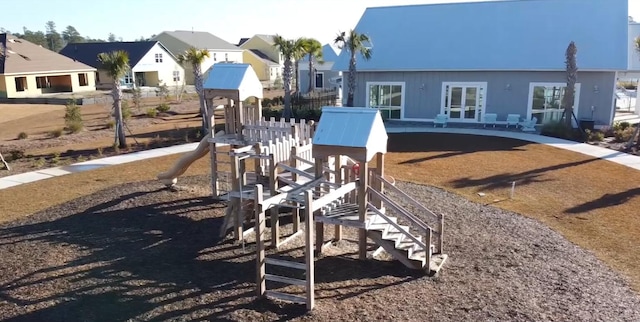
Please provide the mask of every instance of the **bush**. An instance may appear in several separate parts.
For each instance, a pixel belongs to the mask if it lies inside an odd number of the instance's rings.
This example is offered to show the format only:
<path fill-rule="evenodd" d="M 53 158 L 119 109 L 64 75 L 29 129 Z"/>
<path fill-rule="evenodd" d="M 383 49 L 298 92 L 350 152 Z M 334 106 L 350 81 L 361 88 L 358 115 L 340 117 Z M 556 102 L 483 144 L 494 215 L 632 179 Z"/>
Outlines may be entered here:
<path fill-rule="evenodd" d="M 600 142 L 604 140 L 604 133 L 599 131 L 592 131 L 588 129 L 586 129 L 585 132 L 587 139 L 588 142 Z"/>
<path fill-rule="evenodd" d="M 21 140 L 27 139 L 28 138 L 28 134 L 25 132 L 20 132 L 18 135 L 18 139 Z"/>
<path fill-rule="evenodd" d="M 622 131 L 630 127 L 631 126 L 629 122 L 623 121 L 624 122 L 617 121 L 619 122 L 615 122 L 613 126 L 613 131 Z"/>
<path fill-rule="evenodd" d="M 70 99 L 65 106 L 65 114 L 64 118 L 65 122 L 65 126 L 68 131 L 72 133 L 77 133 L 83 129 L 83 121 L 81 113 L 81 107 L 75 103 L 75 99 Z"/>
<path fill-rule="evenodd" d="M 109 120 L 108 122 L 107 120 L 106 126 L 108 129 L 112 129 L 115 128 L 115 120 Z"/>
<path fill-rule="evenodd" d="M 164 103 L 159 104 L 157 108 L 156 108 L 158 112 L 164 113 L 168 112 L 171 108 L 169 104 L 162 102 Z"/>
<path fill-rule="evenodd" d="M 121 105 L 122 117 L 124 122 L 131 118 L 132 114 L 132 111 L 128 101 L 127 100 L 123 100 Z"/>
<path fill-rule="evenodd" d="M 63 132 L 63 129 L 57 129 L 52 131 L 51 130 L 50 135 L 53 137 L 57 138 L 61 136 L 62 136 Z"/>
<path fill-rule="evenodd" d="M 631 127 L 627 127 L 623 129 L 614 130 L 614 137 L 616 142 L 628 142 L 632 137 L 635 131 L 635 128 Z"/>
<path fill-rule="evenodd" d="M 157 110 L 153 108 L 148 108 L 146 112 L 147 117 L 154 118 L 157 116 Z"/>
<path fill-rule="evenodd" d="M 299 120 L 304 119 L 308 121 L 310 120 L 319 121 L 321 114 L 321 109 L 299 109 L 293 111 L 294 117 Z"/>
<path fill-rule="evenodd" d="M 559 138 L 563 139 L 574 140 L 580 141 L 584 139 L 582 134 L 579 129 L 574 129 L 571 127 L 567 127 L 564 122 L 560 121 L 552 121 L 544 124 L 541 130 L 541 134 L 547 136 Z"/>
<path fill-rule="evenodd" d="M 24 150 L 14 149 L 15 150 L 10 150 L 8 154 L 10 159 L 10 160 L 7 161 L 13 161 L 21 159 L 25 157 L 25 153 Z"/>

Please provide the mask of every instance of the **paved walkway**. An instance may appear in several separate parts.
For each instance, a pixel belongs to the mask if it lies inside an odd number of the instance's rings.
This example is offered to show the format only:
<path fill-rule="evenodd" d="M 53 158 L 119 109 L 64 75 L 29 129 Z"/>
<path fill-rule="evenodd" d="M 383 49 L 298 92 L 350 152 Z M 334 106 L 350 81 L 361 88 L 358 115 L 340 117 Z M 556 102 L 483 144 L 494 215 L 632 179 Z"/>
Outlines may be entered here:
<path fill-rule="evenodd" d="M 617 163 L 640 171 L 640 157 L 592 145 L 534 134 L 512 131 L 469 128 L 435 128 L 423 125 L 388 124 L 387 133 L 408 133 L 427 132 L 440 133 L 463 134 L 503 137 L 538 143 L 576 152 Z M 70 165 L 34 171 L 0 178 L 0 190 L 23 184 L 68 174 L 96 169 L 112 165 L 128 163 L 147 159 L 191 151 L 197 147 L 198 143 L 191 143 L 182 145 L 156 149 L 109 157 L 82 162 Z"/>

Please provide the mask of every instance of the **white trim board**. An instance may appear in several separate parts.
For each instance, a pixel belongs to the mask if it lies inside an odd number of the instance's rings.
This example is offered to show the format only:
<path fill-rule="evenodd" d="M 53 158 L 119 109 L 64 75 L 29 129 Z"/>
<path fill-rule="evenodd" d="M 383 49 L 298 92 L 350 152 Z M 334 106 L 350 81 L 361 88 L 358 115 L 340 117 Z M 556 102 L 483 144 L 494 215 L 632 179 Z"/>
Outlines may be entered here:
<path fill-rule="evenodd" d="M 371 109 L 370 102 L 370 89 L 371 85 L 384 85 L 397 86 L 401 86 L 401 97 L 400 116 L 400 120 L 404 120 L 405 104 L 405 98 L 406 94 L 405 90 L 406 86 L 406 82 L 402 82 L 392 81 L 388 82 L 382 81 L 370 81 L 366 83 L 366 87 L 365 106 Z M 344 77 L 343 80 L 344 82 Z"/>
<path fill-rule="evenodd" d="M 459 123 L 481 123 L 482 119 L 478 120 L 478 111 L 482 116 L 484 113 L 484 109 L 486 109 L 487 95 L 487 90 L 488 82 L 456 82 L 446 81 L 441 83 L 441 100 L 440 113 L 444 115 L 445 111 L 446 86 L 453 87 L 462 87 L 464 88 L 469 87 L 482 88 L 482 108 L 477 108 L 478 102 L 480 102 L 480 97 L 481 91 L 476 91 L 476 111 L 475 115 L 473 119 L 453 119 L 449 118 L 449 121 Z M 449 101 L 451 100 L 449 97 Z"/>
<path fill-rule="evenodd" d="M 534 87 L 538 86 L 542 86 L 551 87 L 549 86 L 558 87 L 566 87 L 568 83 L 554 82 L 529 82 L 529 89 L 528 96 L 527 111 L 525 117 L 527 119 L 531 119 L 532 115 L 533 95 Z M 575 83 L 575 91 L 574 96 L 575 94 L 574 106 L 573 110 L 576 117 L 578 117 L 581 89 L 581 83 Z M 575 123 L 575 121 L 571 121 Z"/>

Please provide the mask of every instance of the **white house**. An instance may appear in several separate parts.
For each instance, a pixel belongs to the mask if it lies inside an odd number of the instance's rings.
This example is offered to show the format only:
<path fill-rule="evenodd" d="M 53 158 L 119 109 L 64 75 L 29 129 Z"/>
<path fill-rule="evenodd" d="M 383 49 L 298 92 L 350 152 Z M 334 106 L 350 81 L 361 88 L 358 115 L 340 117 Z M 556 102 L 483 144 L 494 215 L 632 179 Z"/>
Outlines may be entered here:
<path fill-rule="evenodd" d="M 165 31 L 154 37 L 153 40 L 159 41 L 171 52 L 176 56 L 180 55 L 188 49 L 192 47 L 199 49 L 205 49 L 209 51 L 210 57 L 204 60 L 201 66 L 201 71 L 206 72 L 214 63 L 243 63 L 243 50 L 232 44 L 208 32 L 196 31 L 184 31 L 178 30 L 176 31 Z M 184 66 L 186 71 L 186 82 L 190 85 L 194 85 L 194 78 L 191 66 Z"/>
<path fill-rule="evenodd" d="M 135 85 L 143 87 L 156 87 L 164 84 L 169 87 L 180 86 L 184 84 L 185 71 L 172 54 L 160 43 L 156 41 L 141 41 L 137 42 L 71 43 L 61 49 L 60 54 L 98 69 L 96 73 L 96 89 L 107 89 L 111 87 L 112 79 L 101 69 L 101 64 L 97 58 L 100 53 L 110 52 L 120 50 L 127 52 L 129 57 L 130 70 L 121 81 L 122 86 L 129 89 Z"/>

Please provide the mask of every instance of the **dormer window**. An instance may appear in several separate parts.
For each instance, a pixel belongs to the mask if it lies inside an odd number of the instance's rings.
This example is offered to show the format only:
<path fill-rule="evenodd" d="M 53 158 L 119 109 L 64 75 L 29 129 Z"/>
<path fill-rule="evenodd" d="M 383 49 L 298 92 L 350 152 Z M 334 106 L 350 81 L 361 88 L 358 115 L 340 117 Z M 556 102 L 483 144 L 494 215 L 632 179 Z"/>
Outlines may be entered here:
<path fill-rule="evenodd" d="M 162 53 L 156 53 L 155 56 L 155 62 L 157 63 L 161 63 L 163 62 L 163 58 Z"/>

